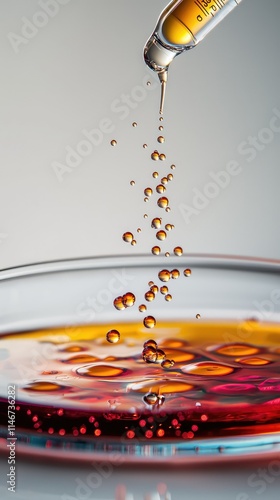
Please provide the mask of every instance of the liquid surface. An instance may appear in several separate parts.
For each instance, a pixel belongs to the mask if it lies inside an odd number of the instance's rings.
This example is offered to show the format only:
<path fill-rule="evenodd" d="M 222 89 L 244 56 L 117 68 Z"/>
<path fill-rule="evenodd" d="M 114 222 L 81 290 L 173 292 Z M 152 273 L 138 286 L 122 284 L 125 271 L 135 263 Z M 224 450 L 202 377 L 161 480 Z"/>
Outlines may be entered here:
<path fill-rule="evenodd" d="M 130 439 L 197 439 L 205 436 L 210 437 L 276 432 L 280 430 L 280 325 L 260 323 L 252 320 L 242 323 L 208 322 L 202 321 L 165 323 L 157 321 L 152 330 L 148 330 L 142 323 L 117 324 L 113 331 L 109 325 L 85 326 L 2 335 L 0 342 L 1 351 L 7 354 L 1 361 L 1 420 L 6 422 L 7 404 L 7 385 L 15 385 L 17 390 L 16 413 L 17 432 L 29 431 L 51 435 L 83 436 L 93 440 L 103 436 Z M 154 319 L 150 316 L 144 319 L 153 323 Z"/>

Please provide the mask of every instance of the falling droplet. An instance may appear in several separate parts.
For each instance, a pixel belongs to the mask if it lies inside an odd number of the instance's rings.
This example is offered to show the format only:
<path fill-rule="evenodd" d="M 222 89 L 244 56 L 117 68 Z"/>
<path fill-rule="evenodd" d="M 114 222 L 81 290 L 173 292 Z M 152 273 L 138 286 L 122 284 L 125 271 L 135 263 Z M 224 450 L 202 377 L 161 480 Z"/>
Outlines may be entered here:
<path fill-rule="evenodd" d="M 191 269 L 188 268 L 184 270 L 184 276 L 188 277 L 191 276 Z"/>
<path fill-rule="evenodd" d="M 114 330 L 111 330 L 107 333 L 106 338 L 109 343 L 115 343 L 119 342 L 120 338 L 120 333 L 116 330 L 112 329 Z"/>
<path fill-rule="evenodd" d="M 132 246 L 134 246 L 138 243 L 137 242 L 134 238 L 131 243 Z"/>
<path fill-rule="evenodd" d="M 169 201 L 166 197 L 162 197 L 158 199 L 157 204 L 160 208 L 166 208 L 168 205 Z"/>
<path fill-rule="evenodd" d="M 159 160 L 164 161 L 166 158 L 165 154 L 163 153 L 162 152 L 159 156 Z"/>
<path fill-rule="evenodd" d="M 159 229 L 161 227 L 162 219 L 157 217 L 153 219 L 151 223 L 151 227 L 156 228 L 154 229 Z"/>
<path fill-rule="evenodd" d="M 163 121 L 163 117 L 161 117 L 163 116 L 159 117 L 159 121 L 163 122 L 161 121 Z"/>
<path fill-rule="evenodd" d="M 168 252 L 166 252 L 165 255 L 165 257 L 170 257 L 170 253 Z"/>
<path fill-rule="evenodd" d="M 154 317 L 152 316 L 148 316 L 144 318 L 143 323 L 146 328 L 152 328 L 156 325 L 156 321 Z"/>
<path fill-rule="evenodd" d="M 155 405 L 158 401 L 158 395 L 154 393 L 149 393 L 145 395 L 143 399 L 145 403 L 147 403 L 149 405 Z"/>
<path fill-rule="evenodd" d="M 166 189 L 164 185 L 160 184 L 156 187 L 156 189 L 157 193 L 162 194 L 166 191 Z"/>
<path fill-rule="evenodd" d="M 150 287 L 154 285 L 154 282 L 153 281 L 149 281 L 148 284 L 149 288 Z"/>
<path fill-rule="evenodd" d="M 196 319 L 199 319 L 197 320 L 201 319 L 201 315 L 199 313 L 197 314 L 196 315 Z"/>
<path fill-rule="evenodd" d="M 163 177 L 161 180 L 162 185 L 163 184 L 167 184 L 168 180 L 167 177 Z"/>
<path fill-rule="evenodd" d="M 167 231 L 171 231 L 173 228 L 171 224 L 167 224 L 166 223 L 165 228 Z"/>
<path fill-rule="evenodd" d="M 169 167 L 173 170 L 177 167 L 175 166 L 177 165 L 173 164 Z"/>
<path fill-rule="evenodd" d="M 147 308 L 146 305 L 142 304 L 139 306 L 139 312 L 145 312 Z"/>
<path fill-rule="evenodd" d="M 166 359 L 161 363 L 162 368 L 167 369 L 171 368 L 173 367 L 175 363 L 174 360 Z"/>
<path fill-rule="evenodd" d="M 151 286 L 151 291 L 155 294 L 157 294 L 159 290 L 158 286 L 154 284 L 152 285 Z"/>
<path fill-rule="evenodd" d="M 158 246 L 154 246 L 152 249 L 152 253 L 155 255 L 159 255 L 161 251 L 160 247 Z"/>
<path fill-rule="evenodd" d="M 175 250 L 173 250 L 175 255 L 178 256 L 182 256 L 183 252 L 183 251 L 182 247 L 178 246 L 173 249 Z"/>
<path fill-rule="evenodd" d="M 157 141 L 160 143 L 164 143 L 165 142 L 165 138 L 162 136 L 158 136 Z"/>
<path fill-rule="evenodd" d="M 146 214 L 145 213 L 143 217 L 146 219 L 148 218 L 148 215 Z"/>
<path fill-rule="evenodd" d="M 150 187 L 146 187 L 148 188 L 145 188 L 144 192 L 145 196 L 146 196 L 150 197 L 153 193 L 153 191 Z"/>
<path fill-rule="evenodd" d="M 133 180 L 131 180 L 130 183 L 131 186 L 134 186 L 135 185 L 135 181 Z"/>
<path fill-rule="evenodd" d="M 166 207 L 165 211 L 169 213 L 171 210 L 172 209 L 168 206 L 169 207 Z"/>
<path fill-rule="evenodd" d="M 150 86 L 151 84 L 151 82 L 149 81 L 147 81 L 147 86 Z"/>
<path fill-rule="evenodd" d="M 170 280 L 171 276 L 171 275 L 170 271 L 169 271 L 165 269 L 161 270 L 158 274 L 159 279 L 164 282 L 168 282 Z"/>
<path fill-rule="evenodd" d="M 177 279 L 180 275 L 180 273 L 178 269 L 173 269 L 171 272 L 172 279 Z"/>
<path fill-rule="evenodd" d="M 169 173 L 167 176 L 167 180 L 170 181 L 174 180 L 173 179 L 173 174 Z"/>
<path fill-rule="evenodd" d="M 154 151 L 151 155 L 152 160 L 156 161 L 159 160 L 159 153 L 156 151 Z"/>
<path fill-rule="evenodd" d="M 148 202 L 149 201 L 149 197 L 145 197 L 144 200 L 144 202 Z"/>
<path fill-rule="evenodd" d="M 172 295 L 171 294 L 167 294 L 166 296 L 165 294 L 165 300 L 167 301 L 171 301 L 172 299 Z"/>
<path fill-rule="evenodd" d="M 145 142 L 143 145 L 144 150 L 145 149 L 147 148 L 147 144 Z"/>
<path fill-rule="evenodd" d="M 161 132 L 164 128 L 161 124 L 158 128 Z"/>
<path fill-rule="evenodd" d="M 122 237 L 122 239 L 126 242 L 131 243 L 133 239 L 133 234 L 130 232 L 125 232 Z"/>
<path fill-rule="evenodd" d="M 157 232 L 156 235 L 157 239 L 162 241 L 165 240 L 166 236 L 166 232 L 163 230 L 161 230 Z"/>
<path fill-rule="evenodd" d="M 123 302 L 123 297 L 121 296 L 119 296 L 114 299 L 114 306 L 117 310 L 121 310 L 125 309 L 125 306 Z"/>
<path fill-rule="evenodd" d="M 140 233 L 141 232 L 141 228 L 137 228 L 137 232 Z"/>
<path fill-rule="evenodd" d="M 135 301 L 135 295 L 133 293 L 129 292 L 127 292 L 123 297 L 123 303 L 125 307 L 130 307 L 134 305 Z"/>
<path fill-rule="evenodd" d="M 117 145 L 117 141 L 115 140 L 111 140 L 110 144 L 112 145 L 110 146 L 116 146 Z"/>
<path fill-rule="evenodd" d="M 132 125 L 133 127 L 137 127 L 137 122 L 133 122 Z"/>
<path fill-rule="evenodd" d="M 157 350 L 153 345 L 149 345 L 143 348 L 142 354 L 143 360 L 148 363 L 155 363 L 157 359 Z"/>
<path fill-rule="evenodd" d="M 149 302 L 154 300 L 155 296 L 154 292 L 153 292 L 150 290 L 146 292 L 145 295 L 145 300 L 149 301 Z"/>
<path fill-rule="evenodd" d="M 154 177 L 152 178 L 157 178 L 159 174 L 157 174 L 159 173 L 155 171 L 156 172 L 153 172 L 152 176 Z"/>
<path fill-rule="evenodd" d="M 168 292 L 168 287 L 167 286 L 163 286 L 160 288 L 160 292 L 164 295 L 166 295 Z"/>
<path fill-rule="evenodd" d="M 145 348 L 151 346 L 155 348 L 156 350 L 157 346 L 157 342 L 152 339 L 149 339 L 147 342 L 146 340 L 143 346 Z"/>

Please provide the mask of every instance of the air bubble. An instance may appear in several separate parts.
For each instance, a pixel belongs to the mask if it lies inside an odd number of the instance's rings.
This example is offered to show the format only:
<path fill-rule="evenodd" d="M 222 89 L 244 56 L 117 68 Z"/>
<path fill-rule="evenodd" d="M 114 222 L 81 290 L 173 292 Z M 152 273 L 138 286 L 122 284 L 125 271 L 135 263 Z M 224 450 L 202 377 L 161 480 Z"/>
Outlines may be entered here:
<path fill-rule="evenodd" d="M 121 310 L 125 309 L 125 306 L 123 302 L 123 297 L 121 296 L 119 296 L 114 299 L 114 305 L 117 310 Z"/>
<path fill-rule="evenodd" d="M 153 193 L 153 191 L 150 187 L 146 187 L 148 188 L 145 188 L 144 192 L 145 196 L 146 196 L 150 197 Z"/>
<path fill-rule="evenodd" d="M 173 269 L 171 272 L 172 279 L 177 279 L 180 275 L 180 273 L 178 269 Z"/>
<path fill-rule="evenodd" d="M 173 164 L 169 167 L 173 170 L 177 167 L 175 166 L 177 165 Z"/>
<path fill-rule="evenodd" d="M 173 228 L 174 227 L 170 224 L 166 224 L 165 227 L 165 228 L 167 231 L 171 231 Z"/>
<path fill-rule="evenodd" d="M 129 292 L 127 292 L 123 297 L 123 303 L 125 307 L 130 307 L 134 305 L 135 301 L 135 295 L 133 293 Z"/>
<path fill-rule="evenodd" d="M 170 257 L 170 253 L 168 252 L 166 252 L 165 255 L 165 257 Z"/>
<path fill-rule="evenodd" d="M 145 312 L 147 308 L 146 305 L 142 304 L 139 306 L 139 312 Z"/>
<path fill-rule="evenodd" d="M 171 208 L 169 206 L 164 210 L 169 213 L 171 210 Z"/>
<path fill-rule="evenodd" d="M 119 342 L 120 338 L 120 333 L 116 330 L 112 329 L 114 330 L 110 330 L 106 335 L 106 338 L 109 343 L 115 343 Z"/>
<path fill-rule="evenodd" d="M 197 314 L 196 315 L 196 319 L 199 319 L 197 320 L 201 319 L 201 315 L 199 313 Z"/>
<path fill-rule="evenodd" d="M 163 177 L 161 180 L 162 185 L 163 184 L 167 184 L 168 180 L 167 177 Z"/>
<path fill-rule="evenodd" d="M 167 176 L 167 180 L 170 181 L 174 180 L 173 179 L 173 174 L 169 173 Z"/>
<path fill-rule="evenodd" d="M 132 125 L 133 127 L 137 127 L 138 123 L 137 125 L 137 122 L 133 122 Z"/>
<path fill-rule="evenodd" d="M 137 228 L 137 232 L 140 233 L 141 232 L 141 228 Z"/>
<path fill-rule="evenodd" d="M 144 200 L 144 202 L 148 202 L 149 201 L 149 197 L 145 197 Z"/>
<path fill-rule="evenodd" d="M 134 246 L 138 243 L 137 242 L 134 238 L 131 243 L 132 246 Z"/>
<path fill-rule="evenodd" d="M 158 194 L 163 194 L 166 190 L 165 186 L 161 184 L 160 184 L 156 186 L 156 190 Z"/>
<path fill-rule="evenodd" d="M 154 294 L 158 293 L 159 289 L 157 285 L 153 284 L 152 286 L 151 284 L 151 290 Z"/>
<path fill-rule="evenodd" d="M 154 177 L 152 178 L 157 178 L 159 174 L 157 174 L 159 173 L 155 171 L 156 172 L 153 172 L 152 176 Z"/>
<path fill-rule="evenodd" d="M 131 186 L 134 186 L 135 185 L 135 181 L 133 180 L 131 180 L 130 183 Z"/>
<path fill-rule="evenodd" d="M 172 295 L 171 294 L 167 294 L 166 296 L 165 294 L 165 300 L 167 301 L 171 301 L 172 299 Z"/>
<path fill-rule="evenodd" d="M 147 144 L 145 142 L 143 145 L 144 150 L 145 149 L 147 148 Z"/>
<path fill-rule="evenodd" d="M 155 255 L 159 255 L 161 251 L 161 250 L 159 246 L 154 246 L 151 251 L 153 251 L 151 252 Z"/>
<path fill-rule="evenodd" d="M 164 153 L 160 153 L 162 154 L 159 154 L 159 160 L 164 161 L 166 159 L 166 155 Z"/>
<path fill-rule="evenodd" d="M 158 136 L 157 141 L 160 143 L 164 143 L 165 142 L 165 138 L 162 136 Z"/>
<path fill-rule="evenodd" d="M 188 277 L 191 276 L 191 269 L 188 268 L 184 270 L 184 276 Z"/>
<path fill-rule="evenodd" d="M 156 321 L 154 317 L 152 316 L 148 316 L 144 318 L 143 323 L 146 328 L 151 328 L 155 327 L 156 323 Z"/>
<path fill-rule="evenodd" d="M 117 145 L 117 141 L 115 140 L 111 140 L 110 144 L 112 145 L 110 146 L 116 146 Z"/>
<path fill-rule="evenodd" d="M 153 293 L 150 289 L 149 292 L 148 290 L 145 294 L 145 300 L 151 302 L 149 301 L 153 301 L 155 297 L 154 291 Z"/>
<path fill-rule="evenodd" d="M 148 214 L 145 213 L 143 216 L 146 220 L 148 218 Z"/>
<path fill-rule="evenodd" d="M 164 128 L 161 124 L 158 128 L 161 132 Z"/>

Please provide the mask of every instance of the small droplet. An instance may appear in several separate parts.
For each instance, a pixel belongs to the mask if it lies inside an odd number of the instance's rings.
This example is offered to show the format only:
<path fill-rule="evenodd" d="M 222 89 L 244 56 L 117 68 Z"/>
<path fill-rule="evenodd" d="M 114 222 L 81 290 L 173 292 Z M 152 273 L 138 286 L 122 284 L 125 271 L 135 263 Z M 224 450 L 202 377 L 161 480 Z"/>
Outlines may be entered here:
<path fill-rule="evenodd" d="M 177 165 L 173 164 L 169 167 L 173 170 L 177 167 L 175 166 Z"/>
<path fill-rule="evenodd" d="M 135 181 L 133 180 L 131 180 L 130 183 L 131 186 L 134 186 L 135 185 Z"/>
<path fill-rule="evenodd" d="M 107 333 L 106 338 L 109 343 L 115 343 L 119 342 L 120 338 L 120 333 L 116 330 L 112 329 L 114 330 L 111 330 Z"/>
<path fill-rule="evenodd" d="M 151 227 L 156 228 L 154 229 L 159 229 L 161 227 L 162 219 L 157 217 L 153 219 L 151 223 Z"/>
<path fill-rule="evenodd" d="M 147 363 L 155 363 L 157 359 L 157 350 L 153 345 L 149 345 L 143 348 L 142 354 L 143 360 Z"/>
<path fill-rule="evenodd" d="M 137 242 L 134 238 L 131 243 L 132 246 L 134 246 L 138 243 Z"/>
<path fill-rule="evenodd" d="M 154 246 L 152 249 L 152 253 L 155 255 L 159 255 L 161 251 L 160 247 L 158 246 Z"/>
<path fill-rule="evenodd" d="M 141 232 L 141 228 L 137 228 L 137 232 L 140 233 Z"/>
<path fill-rule="evenodd" d="M 122 237 L 125 242 L 131 243 L 133 239 L 133 234 L 130 232 L 125 232 Z"/>
<path fill-rule="evenodd" d="M 143 399 L 145 403 L 147 403 L 149 405 L 155 405 L 158 401 L 158 395 L 154 393 L 149 393 L 145 395 Z"/>
<path fill-rule="evenodd" d="M 149 197 L 145 197 L 144 200 L 144 202 L 148 202 L 149 201 Z"/>
<path fill-rule="evenodd" d="M 165 154 L 163 153 L 162 152 L 159 156 L 159 160 L 164 161 L 166 158 Z"/>
<path fill-rule="evenodd" d="M 163 121 L 163 117 L 161 117 L 163 116 L 159 117 L 159 121 L 163 122 L 161 121 Z"/>
<path fill-rule="evenodd" d="M 151 155 L 151 159 L 155 161 L 159 160 L 159 153 L 156 151 L 154 151 Z"/>
<path fill-rule="evenodd" d="M 155 294 L 157 294 L 159 290 L 158 286 L 154 284 L 152 285 L 151 286 L 151 291 Z"/>
<path fill-rule="evenodd" d="M 156 361 L 159 363 L 161 363 L 166 357 L 166 356 L 165 352 L 161 349 L 157 349 L 156 354 L 157 352 L 157 357 Z"/>
<path fill-rule="evenodd" d="M 201 317 L 202 316 L 198 313 L 197 315 L 196 313 L 196 319 L 198 319 L 198 321 Z"/>
<path fill-rule="evenodd" d="M 154 292 L 153 292 L 150 290 L 146 292 L 145 295 L 145 300 L 149 301 L 149 302 L 154 300 L 155 296 Z"/>
<path fill-rule="evenodd" d="M 171 276 L 171 275 L 170 271 L 169 271 L 165 269 L 161 270 L 158 274 L 159 279 L 164 282 L 168 282 L 170 280 Z"/>
<path fill-rule="evenodd" d="M 168 252 L 166 252 L 165 255 L 165 257 L 170 257 L 170 253 Z"/>
<path fill-rule="evenodd" d="M 162 194 L 166 191 L 166 189 L 164 185 L 160 184 L 156 187 L 156 189 L 157 193 Z"/>
<path fill-rule="evenodd" d="M 150 86 L 151 84 L 151 82 L 149 81 L 147 81 L 147 86 Z"/>
<path fill-rule="evenodd" d="M 156 321 L 154 317 L 152 316 L 148 316 L 144 318 L 143 323 L 146 328 L 152 328 L 156 325 Z"/>
<path fill-rule="evenodd" d="M 169 202 L 168 198 L 164 197 L 162 197 L 158 199 L 157 204 L 160 208 L 165 208 L 167 207 Z"/>
<path fill-rule="evenodd" d="M 117 141 L 115 140 L 111 140 L 110 144 L 112 145 L 110 146 L 116 146 L 117 145 Z"/>
<path fill-rule="evenodd" d="M 146 219 L 148 218 L 148 215 L 146 214 L 145 213 L 143 217 Z"/>
<path fill-rule="evenodd" d="M 148 188 L 145 188 L 144 192 L 145 196 L 146 196 L 150 197 L 153 193 L 153 191 L 150 187 L 146 187 Z"/>
<path fill-rule="evenodd" d="M 175 255 L 178 256 L 182 256 L 183 252 L 183 251 L 182 247 L 178 246 L 173 249 L 175 250 L 173 250 Z"/>
<path fill-rule="evenodd" d="M 162 131 L 164 127 L 161 125 L 157 128 L 161 131 Z"/>
<path fill-rule="evenodd" d="M 171 231 L 173 228 L 174 227 L 170 224 L 166 224 L 165 227 L 165 228 L 167 231 Z"/>
<path fill-rule="evenodd" d="M 165 142 L 165 138 L 162 136 L 158 136 L 157 141 L 160 143 L 164 143 Z"/>
<path fill-rule="evenodd" d="M 165 300 L 167 301 L 171 301 L 172 299 L 172 295 L 171 294 L 167 294 L 166 296 L 165 294 Z"/>
<path fill-rule="evenodd" d="M 143 346 L 144 348 L 152 346 L 152 347 L 156 349 L 157 347 L 157 342 L 152 339 L 149 339 L 147 342 L 146 340 Z"/>
<path fill-rule="evenodd" d="M 156 172 L 153 172 L 152 176 L 154 177 L 152 178 L 157 178 L 159 174 L 157 174 L 159 173 L 155 171 Z"/>
<path fill-rule="evenodd" d="M 161 363 L 162 368 L 167 369 L 171 368 L 173 367 L 175 363 L 174 360 L 166 359 Z"/>
<path fill-rule="evenodd" d="M 127 292 L 123 297 L 123 303 L 125 307 L 132 307 L 134 304 L 136 299 L 134 294 L 130 292 Z"/>
<path fill-rule="evenodd" d="M 166 207 L 165 211 L 169 213 L 171 210 L 172 209 L 168 206 L 169 207 Z"/>
<path fill-rule="evenodd" d="M 177 279 L 180 275 L 180 273 L 178 269 L 173 269 L 171 272 L 172 279 Z"/>
<path fill-rule="evenodd" d="M 173 174 L 169 173 L 167 176 L 167 180 L 170 181 L 174 180 L 173 179 Z"/>
<path fill-rule="evenodd" d="M 163 177 L 161 180 L 162 185 L 163 184 L 167 184 L 168 180 L 167 177 Z"/>
<path fill-rule="evenodd" d="M 132 125 L 133 127 L 137 127 L 137 122 L 133 122 Z"/>
<path fill-rule="evenodd" d="M 147 308 L 146 305 L 142 304 L 139 306 L 139 312 L 145 312 Z"/>
<path fill-rule="evenodd" d="M 147 148 L 147 144 L 145 142 L 143 145 L 144 150 L 145 149 Z"/>
<path fill-rule="evenodd" d="M 184 270 L 184 276 L 188 277 L 191 276 L 191 269 L 188 268 Z"/>
<path fill-rule="evenodd" d="M 125 306 L 123 302 L 123 297 L 121 296 L 119 296 L 114 299 L 114 305 L 117 310 L 121 310 L 125 309 Z"/>
<path fill-rule="evenodd" d="M 157 239 L 161 241 L 165 240 L 166 236 L 166 232 L 163 230 L 161 230 L 157 232 L 156 235 Z"/>
<path fill-rule="evenodd" d="M 154 285 L 154 282 L 153 281 L 149 281 L 148 284 L 149 288 L 150 287 Z"/>

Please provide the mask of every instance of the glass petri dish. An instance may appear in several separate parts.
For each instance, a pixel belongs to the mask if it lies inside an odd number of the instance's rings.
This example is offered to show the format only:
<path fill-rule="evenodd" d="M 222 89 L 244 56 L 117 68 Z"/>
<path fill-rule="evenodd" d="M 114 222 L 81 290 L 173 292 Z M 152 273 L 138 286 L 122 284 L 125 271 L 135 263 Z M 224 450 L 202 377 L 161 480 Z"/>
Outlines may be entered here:
<path fill-rule="evenodd" d="M 6 451 L 7 440 L 16 438 L 17 453 L 78 460 L 105 460 L 109 453 L 111 462 L 133 463 L 186 462 L 237 459 L 280 454 L 280 262 L 222 256 L 192 255 L 167 259 L 139 255 L 62 261 L 31 265 L 0 271 L 0 356 L 1 360 L 0 405 L 1 410 L 0 447 Z M 117 297 L 120 308 L 113 306 Z M 107 341 L 110 331 L 113 341 Z M 7 418 L 7 403 L 11 411 Z"/>

